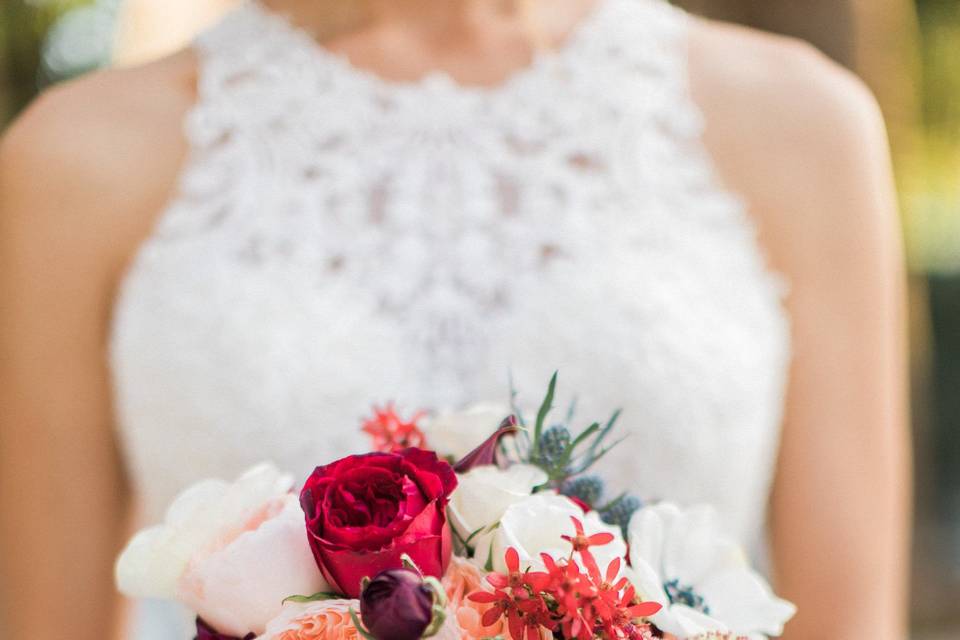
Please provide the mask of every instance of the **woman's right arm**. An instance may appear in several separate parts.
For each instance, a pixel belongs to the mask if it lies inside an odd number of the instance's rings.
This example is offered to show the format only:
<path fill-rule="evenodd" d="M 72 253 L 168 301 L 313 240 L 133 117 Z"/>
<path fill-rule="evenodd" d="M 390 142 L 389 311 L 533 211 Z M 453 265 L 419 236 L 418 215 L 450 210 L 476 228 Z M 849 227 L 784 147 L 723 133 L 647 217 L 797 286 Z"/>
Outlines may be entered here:
<path fill-rule="evenodd" d="M 104 640 L 116 629 L 118 604 L 112 576 L 113 561 L 127 533 L 129 495 L 114 432 L 106 348 L 114 288 L 128 258 L 149 227 L 153 212 L 161 205 L 181 156 L 179 128 L 169 131 L 177 112 L 163 109 L 163 95 L 150 96 L 149 82 L 138 88 L 136 72 L 102 74 L 55 90 L 41 99 L 8 131 L 0 145 L 0 581 L 3 637 L 12 640 Z"/>

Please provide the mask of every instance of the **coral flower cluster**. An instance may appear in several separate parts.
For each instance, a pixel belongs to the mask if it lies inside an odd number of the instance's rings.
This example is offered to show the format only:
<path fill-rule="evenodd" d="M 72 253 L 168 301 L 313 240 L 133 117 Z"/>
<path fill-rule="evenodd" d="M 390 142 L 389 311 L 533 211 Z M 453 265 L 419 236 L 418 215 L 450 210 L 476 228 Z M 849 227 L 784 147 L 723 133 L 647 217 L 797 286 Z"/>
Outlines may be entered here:
<path fill-rule="evenodd" d="M 361 429 L 372 439 L 373 450 L 381 452 L 394 452 L 411 447 L 425 447 L 425 437 L 418 422 L 425 416 L 424 412 L 418 412 L 408 419 L 401 418 L 392 404 L 388 404 L 385 408 L 373 407 L 373 415 L 363 421 Z"/>
<path fill-rule="evenodd" d="M 627 578 L 622 575 L 620 558 L 613 559 L 602 572 L 589 548 L 609 544 L 614 537 L 606 532 L 586 536 L 581 520 L 571 517 L 577 534 L 563 537 L 571 546 L 570 555 L 557 559 L 545 553 L 540 555 L 546 571 L 521 570 L 519 553 L 512 546 L 506 550 L 504 559 L 507 571 L 503 573 L 491 572 L 485 577 L 492 590 L 474 592 L 468 597 L 472 601 L 490 606 L 481 619 L 485 627 L 505 619 L 512 640 L 544 640 L 559 631 L 567 639 L 589 640 L 598 636 L 615 640 L 641 640 L 654 637 L 645 619 L 661 610 L 661 604 L 642 601 Z"/>

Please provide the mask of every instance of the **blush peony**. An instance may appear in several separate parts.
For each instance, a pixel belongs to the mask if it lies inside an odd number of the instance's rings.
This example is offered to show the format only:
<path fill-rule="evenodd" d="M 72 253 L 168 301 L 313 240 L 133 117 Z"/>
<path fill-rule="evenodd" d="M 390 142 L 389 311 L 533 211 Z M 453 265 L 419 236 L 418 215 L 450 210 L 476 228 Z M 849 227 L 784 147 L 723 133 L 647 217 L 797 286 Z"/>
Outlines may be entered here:
<path fill-rule="evenodd" d="M 267 621 L 278 614 L 283 598 L 293 594 L 312 594 L 329 588 L 313 562 L 303 529 L 303 517 L 295 496 L 291 494 L 293 479 L 267 464 L 250 470 L 235 482 L 205 481 L 182 492 L 168 510 L 164 524 L 141 531 L 129 543 L 119 558 L 116 567 L 116 580 L 121 591 L 128 596 L 175 599 L 186 605 L 218 633 L 238 637 L 263 631 Z"/>

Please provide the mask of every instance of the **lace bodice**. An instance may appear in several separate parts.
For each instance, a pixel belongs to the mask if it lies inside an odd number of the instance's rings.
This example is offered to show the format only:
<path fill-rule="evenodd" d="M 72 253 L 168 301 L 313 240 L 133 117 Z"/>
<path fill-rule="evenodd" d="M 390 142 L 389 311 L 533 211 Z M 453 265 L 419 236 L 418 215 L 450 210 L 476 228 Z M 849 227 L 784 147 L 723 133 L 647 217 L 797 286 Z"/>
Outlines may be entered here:
<path fill-rule="evenodd" d="M 465 87 L 438 72 L 410 83 L 389 82 L 354 66 L 257 4 L 244 5 L 199 39 L 200 97 L 185 126 L 192 150 L 179 189 L 127 273 L 115 310 L 112 354 L 120 435 L 149 519 L 156 519 L 176 491 L 203 476 L 230 477 L 263 458 L 304 475 L 316 464 L 365 446 L 357 421 L 374 401 L 394 400 L 404 409 L 452 407 L 475 400 L 507 400 L 510 373 L 525 402 L 536 403 L 553 369 L 561 371 L 561 391 L 576 392 L 585 421 L 620 405 L 631 437 L 605 465 L 609 481 L 645 496 L 715 504 L 747 544 L 760 538 L 776 450 L 788 353 L 788 333 L 779 280 L 766 269 L 743 204 L 720 187 L 700 141 L 701 118 L 687 91 L 684 50 L 687 16 L 659 0 L 603 0 L 560 50 L 544 54 L 497 88 Z"/>

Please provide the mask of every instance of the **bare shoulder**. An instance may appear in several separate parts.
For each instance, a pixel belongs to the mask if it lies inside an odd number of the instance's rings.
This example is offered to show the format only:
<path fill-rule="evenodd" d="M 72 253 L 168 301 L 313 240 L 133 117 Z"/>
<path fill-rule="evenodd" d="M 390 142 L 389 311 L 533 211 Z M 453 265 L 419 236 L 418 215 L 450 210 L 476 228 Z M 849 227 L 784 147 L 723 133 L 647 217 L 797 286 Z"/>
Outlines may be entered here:
<path fill-rule="evenodd" d="M 854 240 L 889 235 L 896 218 L 886 133 L 878 105 L 869 90 L 855 75 L 833 62 L 811 46 L 800 41 L 721 23 L 694 19 L 690 34 L 690 77 L 693 96 L 703 112 L 706 125 L 704 140 L 728 186 L 747 200 L 774 261 L 789 274 L 809 268 L 812 254 L 823 254 L 835 242 L 837 251 Z"/>
<path fill-rule="evenodd" d="M 56 227 L 76 234 L 74 246 L 94 252 L 102 248 L 83 244 L 85 238 L 101 238 L 119 254 L 152 223 L 151 216 L 169 194 L 185 152 L 181 123 L 195 97 L 195 64 L 192 54 L 186 52 L 140 68 L 98 72 L 54 87 L 42 94 L 6 131 L 0 143 L 0 213 L 4 229 Z"/>
<path fill-rule="evenodd" d="M 872 95 L 859 78 L 803 41 L 728 24 L 694 19 L 690 34 L 690 71 L 694 94 L 709 118 L 716 119 L 733 128 L 747 128 L 773 134 L 777 139 L 804 138 L 811 132 L 826 129 L 838 134 L 862 134 L 862 128 L 882 126 L 878 107 Z"/>

